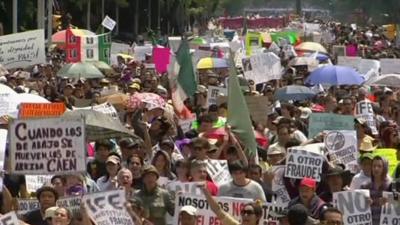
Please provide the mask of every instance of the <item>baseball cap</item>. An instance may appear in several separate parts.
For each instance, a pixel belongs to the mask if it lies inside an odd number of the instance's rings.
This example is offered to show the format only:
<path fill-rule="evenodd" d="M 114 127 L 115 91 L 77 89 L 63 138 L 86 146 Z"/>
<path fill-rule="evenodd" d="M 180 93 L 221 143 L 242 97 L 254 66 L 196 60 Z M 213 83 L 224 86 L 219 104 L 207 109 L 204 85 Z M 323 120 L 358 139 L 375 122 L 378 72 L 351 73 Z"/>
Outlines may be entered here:
<path fill-rule="evenodd" d="M 118 156 L 112 155 L 108 157 L 106 161 L 106 163 L 110 162 L 114 164 L 120 164 L 120 160 Z"/>
<path fill-rule="evenodd" d="M 312 178 L 306 177 L 302 179 L 300 185 L 300 186 L 304 186 L 312 188 L 316 188 L 316 180 Z"/>
<path fill-rule="evenodd" d="M 50 207 L 45 210 L 45 214 L 44 218 L 45 220 L 47 219 L 51 219 L 56 216 L 55 215 L 56 210 L 60 207 L 54 206 L 52 207 Z"/>
<path fill-rule="evenodd" d="M 299 107 L 299 109 L 301 112 L 300 118 L 303 119 L 308 119 L 312 113 L 312 110 L 310 108 L 304 107 Z"/>
<path fill-rule="evenodd" d="M 372 153 L 365 153 L 361 155 L 360 158 L 361 161 L 365 159 L 369 159 L 372 160 L 374 156 L 373 155 Z"/>
<path fill-rule="evenodd" d="M 183 206 L 180 210 L 180 213 L 185 212 L 190 215 L 192 216 L 196 216 L 197 214 L 197 209 L 194 207 L 190 205 L 185 205 L 187 206 Z"/>

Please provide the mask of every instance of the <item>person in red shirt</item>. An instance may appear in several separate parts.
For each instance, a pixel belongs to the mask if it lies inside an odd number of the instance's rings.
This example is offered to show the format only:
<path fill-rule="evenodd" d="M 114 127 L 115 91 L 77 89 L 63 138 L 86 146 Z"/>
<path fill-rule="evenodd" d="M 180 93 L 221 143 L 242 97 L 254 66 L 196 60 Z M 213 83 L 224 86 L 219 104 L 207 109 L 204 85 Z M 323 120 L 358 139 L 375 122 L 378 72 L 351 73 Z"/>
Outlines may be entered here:
<path fill-rule="evenodd" d="M 193 182 L 197 182 L 206 181 L 207 188 L 211 194 L 213 196 L 217 196 L 218 192 L 218 188 L 215 183 L 211 182 L 212 181 L 207 180 L 208 176 L 207 170 L 207 166 L 206 162 L 198 160 L 193 160 L 191 163 L 190 169 L 190 173 L 191 181 Z"/>

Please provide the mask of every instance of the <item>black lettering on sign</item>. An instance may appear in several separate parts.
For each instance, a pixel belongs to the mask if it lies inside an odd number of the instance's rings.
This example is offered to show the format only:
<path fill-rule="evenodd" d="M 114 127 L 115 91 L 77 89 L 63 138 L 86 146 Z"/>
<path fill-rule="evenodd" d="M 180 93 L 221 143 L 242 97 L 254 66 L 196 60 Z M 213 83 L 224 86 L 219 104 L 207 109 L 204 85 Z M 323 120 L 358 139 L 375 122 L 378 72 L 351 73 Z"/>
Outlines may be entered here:
<path fill-rule="evenodd" d="M 97 211 L 103 209 L 107 204 L 111 205 L 114 209 L 118 210 L 122 210 L 123 208 L 123 206 L 120 200 L 119 194 L 112 194 L 108 196 L 100 196 L 93 199 L 88 199 L 87 198 L 86 203 L 88 207 L 93 213 L 97 213 Z"/>
<path fill-rule="evenodd" d="M 357 212 L 362 213 L 366 213 L 369 208 L 369 206 L 366 198 L 362 193 L 358 192 L 345 192 L 338 195 L 337 204 L 339 209 L 343 212 L 347 211 L 349 214 L 353 214 Z"/>

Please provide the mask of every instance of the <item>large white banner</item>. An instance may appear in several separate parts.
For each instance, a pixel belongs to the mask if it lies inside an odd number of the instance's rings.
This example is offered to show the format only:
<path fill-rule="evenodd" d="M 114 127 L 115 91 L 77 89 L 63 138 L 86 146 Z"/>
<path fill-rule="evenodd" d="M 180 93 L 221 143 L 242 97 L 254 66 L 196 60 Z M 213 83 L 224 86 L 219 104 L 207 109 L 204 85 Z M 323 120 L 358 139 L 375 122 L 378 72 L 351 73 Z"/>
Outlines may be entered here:
<path fill-rule="evenodd" d="M 229 172 L 228 164 L 227 160 L 217 160 L 209 159 L 207 162 L 207 171 L 212 180 L 219 186 L 232 180 L 231 176 Z"/>
<path fill-rule="evenodd" d="M 82 197 L 80 196 L 71 196 L 67 197 L 63 197 L 57 200 L 56 205 L 59 207 L 63 207 L 69 209 L 74 216 L 78 216 L 80 213 L 80 207 L 82 199 Z M 30 199 L 23 199 L 17 198 L 18 209 L 17 213 L 20 217 L 21 216 L 29 212 L 40 208 L 40 205 L 38 199 L 34 198 Z"/>
<path fill-rule="evenodd" d="M 8 132 L 6 129 L 0 129 L 0 172 L 4 171 L 5 170 L 4 166 L 5 152 L 7 140 L 7 136 Z M 2 191 L 3 183 L 3 178 L 4 177 L 0 176 L 0 192 Z"/>
<path fill-rule="evenodd" d="M 85 128 L 83 118 L 50 118 L 48 119 L 13 120 L 10 125 L 9 129 L 10 141 L 10 150 L 11 172 L 15 174 L 31 175 L 60 174 L 82 172 L 86 171 L 85 155 Z"/>
<path fill-rule="evenodd" d="M 6 214 L 0 216 L 0 225 L 18 225 L 20 224 L 18 220 L 17 216 L 13 210 L 12 212 L 10 212 Z"/>
<path fill-rule="evenodd" d="M 97 224 L 106 225 L 132 225 L 134 224 L 131 217 L 127 211 L 125 206 L 126 202 L 126 196 L 124 190 L 113 190 L 115 191 L 102 192 L 83 196 L 82 202 L 85 202 L 85 206 L 87 210 L 90 217 L 94 219 Z"/>
<path fill-rule="evenodd" d="M 380 225 L 391 225 L 400 224 L 400 208 L 399 193 L 387 192 L 383 192 L 383 198 L 387 198 L 387 202 L 386 204 L 382 206 L 381 210 Z"/>
<path fill-rule="evenodd" d="M 341 164 L 345 165 L 347 169 L 353 172 L 356 172 L 358 167 L 358 162 L 357 162 L 359 155 L 357 147 L 357 138 L 355 130 L 335 130 L 333 131 L 325 131 L 326 134 L 324 142 L 325 146 L 329 153 L 331 161 L 332 161 L 336 164 Z"/>
<path fill-rule="evenodd" d="M 276 79 L 280 79 L 282 75 L 282 68 L 281 64 L 280 59 L 277 55 L 271 52 L 267 52 L 269 53 L 261 53 L 254 55 L 253 54 L 250 58 L 251 69 L 250 71 L 246 71 L 245 74 L 246 79 L 248 79 L 252 80 L 257 84 L 270 81 Z"/>
<path fill-rule="evenodd" d="M 306 150 L 302 150 L 301 148 L 289 148 L 288 153 L 286 158 L 286 162 L 285 177 L 292 178 L 301 179 L 305 177 L 309 177 L 314 179 L 319 182 L 321 180 L 322 166 L 324 161 L 323 156 Z"/>
<path fill-rule="evenodd" d="M 372 225 L 372 218 L 370 205 L 368 200 L 370 195 L 369 194 L 369 190 L 354 190 L 356 191 L 351 191 L 333 192 L 333 201 L 335 205 L 343 214 L 343 219 L 344 225 Z"/>
<path fill-rule="evenodd" d="M 7 68 L 23 68 L 32 65 L 44 63 L 46 62 L 45 53 L 45 41 L 44 32 L 43 28 L 38 30 L 35 30 L 24 32 L 1 36 L 0 37 L 0 63 Z"/>
<path fill-rule="evenodd" d="M 400 72 L 400 59 L 390 58 L 382 58 L 381 60 L 380 58 L 381 68 L 381 73 L 382 75 L 396 73 L 394 74 L 399 74 Z"/>

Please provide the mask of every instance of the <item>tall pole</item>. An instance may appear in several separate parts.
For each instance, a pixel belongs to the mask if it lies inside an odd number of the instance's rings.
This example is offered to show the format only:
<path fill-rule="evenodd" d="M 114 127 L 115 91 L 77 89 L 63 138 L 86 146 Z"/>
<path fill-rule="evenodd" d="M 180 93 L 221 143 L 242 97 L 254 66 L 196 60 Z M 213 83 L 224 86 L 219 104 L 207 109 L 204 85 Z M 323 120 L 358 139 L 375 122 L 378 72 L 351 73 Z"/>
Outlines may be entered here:
<path fill-rule="evenodd" d="M 52 43 L 52 35 L 53 23 L 52 25 L 53 19 L 52 21 L 53 15 L 53 0 L 47 0 L 47 30 L 48 50 L 51 47 Z"/>
<path fill-rule="evenodd" d="M 91 0 L 89 0 L 87 1 L 87 5 L 86 20 L 86 24 L 87 30 L 90 30 L 91 24 Z"/>
<path fill-rule="evenodd" d="M 116 30 L 116 34 L 120 33 L 119 32 L 119 7 L 117 3 L 116 2 L 115 14 L 116 24 L 116 28 L 115 26 Z"/>
<path fill-rule="evenodd" d="M 104 13 L 105 9 L 105 0 L 101 0 L 101 14 L 102 18 L 101 19 L 103 20 L 105 16 L 105 11 Z"/>
<path fill-rule="evenodd" d="M 160 16 L 161 12 L 161 1 L 163 0 L 158 0 L 157 2 L 158 10 L 157 15 L 158 13 L 157 28 L 157 29 L 161 29 L 161 14 Z"/>
<path fill-rule="evenodd" d="M 152 0 L 148 0 L 148 29 L 151 29 L 151 24 L 152 12 L 151 7 L 152 3 L 151 5 Z"/>
<path fill-rule="evenodd" d="M 13 0 L 12 5 L 12 12 L 13 10 L 12 16 L 13 22 L 12 27 L 12 31 L 13 33 L 17 33 L 18 31 L 18 13 L 17 15 L 18 7 L 18 0 Z"/>
<path fill-rule="evenodd" d="M 37 28 L 40 29 L 44 29 L 45 25 L 45 0 L 37 0 Z"/>

